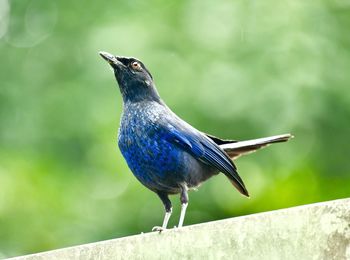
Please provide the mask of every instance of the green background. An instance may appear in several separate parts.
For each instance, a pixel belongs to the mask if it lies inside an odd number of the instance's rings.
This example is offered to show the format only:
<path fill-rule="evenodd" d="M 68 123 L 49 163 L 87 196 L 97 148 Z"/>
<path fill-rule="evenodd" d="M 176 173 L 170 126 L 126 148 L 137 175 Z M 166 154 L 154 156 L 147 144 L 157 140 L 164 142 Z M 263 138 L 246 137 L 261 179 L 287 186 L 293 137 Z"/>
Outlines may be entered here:
<path fill-rule="evenodd" d="M 297 137 L 288 143 L 275 145 L 251 155 L 240 158 L 235 162 L 251 194 L 251 200 L 240 196 L 223 175 L 212 178 L 196 192 L 192 192 L 185 225 L 350 196 L 349 128 L 350 124 L 350 0 L 322 1 L 243 1 L 204 1 L 200 0 L 164 1 L 78 1 L 0 0 L 0 257 L 19 255 L 146 232 L 163 221 L 163 208 L 159 199 L 139 183 L 130 172 L 117 147 L 116 138 L 122 105 L 120 94 L 109 66 L 97 55 L 100 50 L 141 59 L 152 73 L 161 96 L 174 112 L 200 130 L 225 138 L 247 139 L 290 132 Z M 170 225 L 177 225 L 179 213 L 178 197 L 172 197 L 174 209 Z"/>

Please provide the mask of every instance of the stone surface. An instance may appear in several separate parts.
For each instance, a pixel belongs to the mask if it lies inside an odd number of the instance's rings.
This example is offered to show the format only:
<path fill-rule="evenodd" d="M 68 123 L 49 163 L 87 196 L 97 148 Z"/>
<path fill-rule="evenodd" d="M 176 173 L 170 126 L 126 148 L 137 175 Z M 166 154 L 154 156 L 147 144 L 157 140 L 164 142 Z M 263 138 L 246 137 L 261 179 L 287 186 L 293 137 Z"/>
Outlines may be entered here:
<path fill-rule="evenodd" d="M 150 233 L 94 243 L 15 258 L 12 260 L 73 259 L 99 259 L 221 259 L 335 259 L 350 259 L 350 199 L 332 201 L 308 205 L 229 219 L 185 227 L 177 230 L 171 230 L 160 233 Z"/>

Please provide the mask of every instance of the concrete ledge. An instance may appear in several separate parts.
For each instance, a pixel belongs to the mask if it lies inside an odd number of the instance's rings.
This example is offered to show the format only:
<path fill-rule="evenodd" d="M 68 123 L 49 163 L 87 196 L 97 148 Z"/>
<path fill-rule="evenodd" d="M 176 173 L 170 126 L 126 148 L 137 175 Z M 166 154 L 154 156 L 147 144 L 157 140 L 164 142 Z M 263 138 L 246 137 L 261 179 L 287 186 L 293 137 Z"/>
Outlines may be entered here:
<path fill-rule="evenodd" d="M 350 259 L 350 199 L 332 201 L 308 205 L 258 214 L 234 218 L 190 226 L 177 230 L 170 230 L 161 234 L 155 233 L 150 233 L 83 245 L 36 254 L 13 258 L 13 260 L 70 259 L 109 259 L 238 259 L 338 259 Z"/>

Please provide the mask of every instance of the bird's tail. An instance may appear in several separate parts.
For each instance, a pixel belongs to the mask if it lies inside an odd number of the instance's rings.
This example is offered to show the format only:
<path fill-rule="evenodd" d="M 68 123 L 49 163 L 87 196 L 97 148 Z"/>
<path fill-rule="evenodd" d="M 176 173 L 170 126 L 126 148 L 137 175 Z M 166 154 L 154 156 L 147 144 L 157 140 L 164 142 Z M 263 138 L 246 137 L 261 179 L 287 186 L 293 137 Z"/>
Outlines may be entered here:
<path fill-rule="evenodd" d="M 232 160 L 237 158 L 242 155 L 254 152 L 259 149 L 273 143 L 284 142 L 285 142 L 294 137 L 293 135 L 289 134 L 281 134 L 283 135 L 279 135 L 261 138 L 251 140 L 241 141 L 222 141 L 224 142 L 218 145 L 229 155 L 229 156 Z"/>

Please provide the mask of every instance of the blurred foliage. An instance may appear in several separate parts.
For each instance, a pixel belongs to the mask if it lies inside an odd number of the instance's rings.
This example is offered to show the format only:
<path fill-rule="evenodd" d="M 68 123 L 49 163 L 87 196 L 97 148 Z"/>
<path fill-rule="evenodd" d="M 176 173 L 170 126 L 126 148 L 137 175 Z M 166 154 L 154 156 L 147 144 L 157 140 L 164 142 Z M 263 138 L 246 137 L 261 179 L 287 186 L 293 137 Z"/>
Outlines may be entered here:
<path fill-rule="evenodd" d="M 350 0 L 284 1 L 202 1 L 198 0 L 162 1 L 80 1 L 0 0 L 0 233 L 0 257 L 18 255 L 145 232 L 163 221 L 163 208 L 158 198 L 137 182 L 126 165 L 117 147 L 116 136 L 122 105 L 114 77 L 107 65 L 97 54 L 100 49 L 124 56 L 134 56 L 143 60 L 153 74 L 160 93 L 169 106 L 184 119 L 203 131 L 225 138 L 246 139 L 291 132 L 297 137 L 287 144 L 275 145 L 251 155 L 239 159 L 236 163 L 251 195 L 250 201 L 241 197 L 223 175 L 210 179 L 196 192 L 190 193 L 190 204 L 185 224 L 197 223 L 326 200 L 348 197 L 350 193 L 349 129 L 350 125 Z M 176 225 L 179 213 L 179 199 L 173 196 L 174 212 L 170 225 Z"/>

